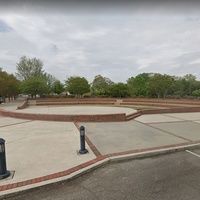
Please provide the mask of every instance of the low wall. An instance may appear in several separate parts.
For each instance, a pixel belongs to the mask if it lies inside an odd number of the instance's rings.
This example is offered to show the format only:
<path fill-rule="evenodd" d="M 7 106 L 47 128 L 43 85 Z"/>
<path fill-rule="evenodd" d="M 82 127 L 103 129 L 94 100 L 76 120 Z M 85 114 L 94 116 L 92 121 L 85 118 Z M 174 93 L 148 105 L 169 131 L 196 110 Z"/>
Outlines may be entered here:
<path fill-rule="evenodd" d="M 142 115 L 145 114 L 156 114 L 171 113 L 180 113 L 195 112 L 200 112 L 200 107 L 183 107 L 179 108 L 176 108 L 162 109 L 146 110 L 142 110 L 140 111 Z"/>
<path fill-rule="evenodd" d="M 33 101 L 36 103 L 34 104 L 38 106 L 45 105 L 69 105 L 86 104 L 107 105 L 112 105 L 131 106 L 135 105 L 137 106 L 162 107 L 166 108 L 166 107 L 170 108 L 171 107 L 195 107 L 200 106 L 200 101 L 198 100 L 189 100 L 183 99 L 179 100 L 169 99 L 163 99 L 143 98 L 94 98 L 40 98 L 38 99 L 29 99 L 30 102 Z"/>
<path fill-rule="evenodd" d="M 22 101 L 24 102 L 18 106 L 17 109 L 25 109 L 28 105 L 28 99 L 24 100 L 26 101 Z"/>
<path fill-rule="evenodd" d="M 200 106 L 198 104 L 190 106 L 192 105 L 185 106 L 179 105 L 176 104 L 177 107 L 172 106 L 167 108 L 163 108 L 143 110 L 138 110 L 138 112 L 133 114 L 127 115 L 127 117 L 125 113 L 112 114 L 108 114 L 86 115 L 75 115 L 71 114 L 71 115 L 49 114 L 42 114 L 26 113 L 22 113 L 13 111 L 9 111 L 2 109 L 0 109 L 0 115 L 8 117 L 19 118 L 31 120 L 57 121 L 74 122 L 118 122 L 131 120 L 139 116 L 139 115 L 152 114 L 173 113 L 195 112 L 200 112 Z M 52 102 L 53 99 L 49 99 L 46 101 L 47 99 L 41 99 L 37 102 L 40 104 L 41 103 L 47 105 L 53 105 L 50 103 L 59 103 L 63 104 L 68 103 L 68 105 L 79 104 L 91 104 L 91 99 L 72 99 L 65 101 L 67 99 L 56 99 L 56 100 Z M 117 102 L 118 103 L 122 104 L 121 100 L 113 99 L 108 101 L 105 99 L 100 99 L 104 101 L 101 101 L 98 99 L 92 103 L 95 104 L 100 104 L 100 102 L 103 104 L 112 104 Z M 21 105 L 19 105 L 17 109 L 23 109 L 27 107 L 28 105 L 28 101 L 30 100 L 26 99 Z M 196 102 L 191 102 L 194 103 Z"/>
<path fill-rule="evenodd" d="M 126 117 L 125 113 L 113 114 L 107 114 L 89 115 L 68 115 L 50 114 L 40 114 L 24 113 L 8 111 L 3 109 L 0 109 L 0 115 L 7 117 L 19 118 L 23 119 L 34 120 L 55 121 L 74 122 L 115 122 L 126 121 Z"/>

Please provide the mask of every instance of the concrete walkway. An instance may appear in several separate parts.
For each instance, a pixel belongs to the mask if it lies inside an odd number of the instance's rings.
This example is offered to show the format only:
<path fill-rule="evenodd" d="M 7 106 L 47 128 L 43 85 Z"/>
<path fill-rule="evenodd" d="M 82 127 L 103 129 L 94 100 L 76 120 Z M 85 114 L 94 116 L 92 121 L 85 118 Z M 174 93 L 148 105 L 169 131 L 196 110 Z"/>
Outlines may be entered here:
<path fill-rule="evenodd" d="M 82 105 L 78 105 L 76 106 L 30 106 L 25 109 L 19 110 L 13 110 L 16 112 L 30 113 L 45 114 L 89 114 L 93 115 L 98 114 L 111 114 L 126 113 L 126 115 L 136 112 L 136 110 L 131 108 L 122 107 L 108 106 L 94 106 Z"/>
<path fill-rule="evenodd" d="M 193 147 L 200 144 L 200 113 L 182 113 L 180 114 L 166 114 L 144 115 L 139 117 L 134 120 L 126 122 L 98 123 L 86 123 L 58 122 L 34 121 L 4 117 L 0 116 L 0 128 L 1 138 L 6 139 L 6 146 L 7 168 L 11 172 L 11 176 L 6 179 L 0 180 L 0 196 L 11 193 L 35 187 L 70 178 L 79 175 L 96 167 L 99 165 L 110 161 L 138 157 L 149 156 L 174 150 Z M 80 148 L 79 126 L 85 126 L 86 130 L 86 147 L 90 152 L 83 155 L 76 153 Z M 109 111 L 110 107 L 82 106 L 80 112 L 87 114 L 99 110 L 103 113 Z M 16 110 L 18 102 L 0 105 L 0 109 Z M 64 110 L 70 107 L 53 107 L 53 112 L 60 114 Z M 38 112 L 38 107 L 31 107 L 22 111 L 25 112 Z M 114 107 L 110 109 L 118 109 Z"/>

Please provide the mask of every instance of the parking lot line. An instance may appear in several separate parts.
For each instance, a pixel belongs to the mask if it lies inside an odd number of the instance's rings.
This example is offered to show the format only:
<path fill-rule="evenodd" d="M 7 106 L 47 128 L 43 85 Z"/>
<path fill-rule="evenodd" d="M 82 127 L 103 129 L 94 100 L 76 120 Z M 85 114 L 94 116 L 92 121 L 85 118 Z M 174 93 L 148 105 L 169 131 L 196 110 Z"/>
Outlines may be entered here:
<path fill-rule="evenodd" d="M 191 154 L 200 158 L 200 155 L 199 155 L 188 150 L 185 151 Z"/>

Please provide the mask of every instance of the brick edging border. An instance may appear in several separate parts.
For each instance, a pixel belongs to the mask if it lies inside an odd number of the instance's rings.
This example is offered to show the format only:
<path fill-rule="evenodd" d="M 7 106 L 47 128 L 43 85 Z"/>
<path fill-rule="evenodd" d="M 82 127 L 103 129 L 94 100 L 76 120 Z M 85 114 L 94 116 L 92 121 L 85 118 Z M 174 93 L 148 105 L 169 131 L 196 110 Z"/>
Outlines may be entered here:
<path fill-rule="evenodd" d="M 95 155 L 97 157 L 103 156 L 102 155 L 99 151 L 91 141 L 87 135 L 85 135 L 85 140 L 92 151 Z M 76 123 L 78 122 L 74 122 L 74 124 L 78 130 L 78 132 L 80 128 L 78 124 Z"/>
<path fill-rule="evenodd" d="M 108 158 L 113 159 L 118 156 L 129 155 L 139 153 L 148 153 L 149 151 L 160 150 L 165 149 L 165 150 L 173 148 L 180 148 L 188 145 L 192 145 L 199 144 L 200 141 L 195 141 L 197 142 L 190 142 L 178 144 L 169 145 L 165 146 L 155 147 L 142 149 L 126 151 L 124 152 L 113 153 L 104 155 L 101 155 L 94 159 L 86 162 L 77 166 L 70 168 L 70 169 L 55 173 L 48 175 L 35 178 L 24 181 L 4 185 L 0 186 L 0 191 L 4 191 L 21 187 L 29 185 L 46 181 L 67 176 L 71 174 L 87 167 L 91 165 L 95 164 Z"/>
<path fill-rule="evenodd" d="M 101 156 L 94 159 L 79 165 L 75 167 L 70 168 L 70 169 L 55 173 L 44 176 L 39 177 L 27 180 L 14 183 L 4 185 L 0 186 L 0 191 L 3 191 L 16 188 L 33 184 L 54 179 L 63 177 L 71 174 L 79 170 L 89 166 L 102 160 L 106 158 L 105 156 Z"/>

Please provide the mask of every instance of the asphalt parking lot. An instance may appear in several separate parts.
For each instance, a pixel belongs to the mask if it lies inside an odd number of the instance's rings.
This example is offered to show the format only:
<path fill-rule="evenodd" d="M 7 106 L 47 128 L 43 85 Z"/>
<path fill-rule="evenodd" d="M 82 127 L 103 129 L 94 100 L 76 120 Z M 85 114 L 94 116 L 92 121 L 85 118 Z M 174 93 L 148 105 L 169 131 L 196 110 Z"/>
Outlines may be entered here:
<path fill-rule="evenodd" d="M 68 181 L 62 182 L 39 188 L 34 189 L 30 191 L 12 195 L 5 199 L 12 200 L 55 200 L 53 199 L 64 200 L 68 199 L 71 200 L 108 200 L 119 200 L 123 199 L 130 200 L 170 200 L 174 199 L 179 200 L 199 200 L 200 192 L 199 188 L 200 186 L 200 178 L 199 174 L 200 168 L 200 149 L 193 150 L 185 151 L 175 153 L 143 159 L 111 163 L 78 178 Z M 4 199 L 2 196 L 0 199 Z"/>

